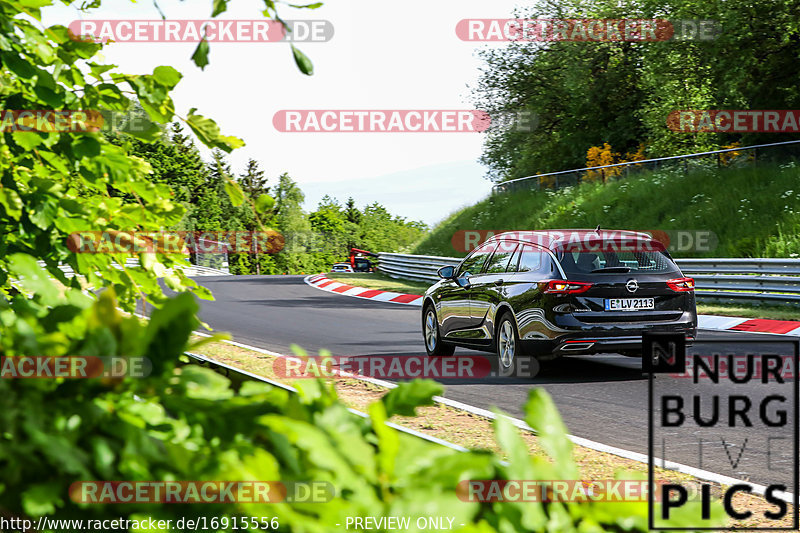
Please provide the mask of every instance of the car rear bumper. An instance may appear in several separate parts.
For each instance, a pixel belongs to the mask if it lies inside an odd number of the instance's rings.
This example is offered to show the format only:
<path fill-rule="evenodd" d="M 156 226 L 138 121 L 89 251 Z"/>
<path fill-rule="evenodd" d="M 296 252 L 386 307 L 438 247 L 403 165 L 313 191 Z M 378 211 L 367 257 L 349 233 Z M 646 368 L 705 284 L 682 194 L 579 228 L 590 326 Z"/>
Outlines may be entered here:
<path fill-rule="evenodd" d="M 578 321 L 570 317 L 570 327 L 565 327 L 564 320 L 560 321 L 561 331 L 547 339 L 533 339 L 521 341 L 526 352 L 532 354 L 558 357 L 568 355 L 585 355 L 601 353 L 640 352 L 642 347 L 642 337 L 644 333 L 677 333 L 685 335 L 687 346 L 692 344 L 697 335 L 697 321 L 696 314 L 685 311 L 678 320 L 666 322 L 643 322 L 639 321 L 623 323 L 589 324 Z"/>

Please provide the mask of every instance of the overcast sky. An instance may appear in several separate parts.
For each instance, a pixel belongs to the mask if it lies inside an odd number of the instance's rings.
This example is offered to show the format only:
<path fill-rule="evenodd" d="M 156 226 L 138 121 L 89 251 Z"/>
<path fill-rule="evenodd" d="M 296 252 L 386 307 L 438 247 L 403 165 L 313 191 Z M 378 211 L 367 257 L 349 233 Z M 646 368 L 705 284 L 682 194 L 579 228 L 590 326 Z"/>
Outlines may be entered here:
<path fill-rule="evenodd" d="M 280 11 L 284 19 L 324 19 L 332 22 L 335 34 L 329 42 L 298 45 L 314 63 L 315 74 L 310 77 L 298 72 L 287 43 L 211 43 L 210 65 L 203 72 L 189 60 L 197 43 L 113 43 L 104 49 L 105 59 L 129 73 L 149 73 L 158 65 L 172 65 L 185 75 L 173 95 L 179 113 L 184 114 L 192 107 L 217 121 L 224 134 L 242 137 L 247 145 L 230 156 L 235 172 L 242 172 L 248 158 L 257 159 L 273 184 L 280 173 L 288 172 L 307 194 L 307 208 L 313 208 L 327 189 L 343 201 L 351 193 L 360 205 L 377 200 L 397 214 L 433 224 L 457 208 L 486 196 L 491 184 L 482 177 L 486 169 L 479 165 L 483 136 L 479 133 L 283 133 L 274 130 L 271 117 L 282 109 L 470 109 L 468 85 L 477 79 L 480 62 L 474 51 L 486 45 L 459 40 L 454 29 L 459 20 L 467 18 L 510 18 L 518 1 L 500 0 L 407 0 L 403 2 L 380 0 L 331 0 L 316 10 L 295 10 L 284 5 Z M 92 13 L 91 19 L 158 19 L 158 13 L 150 1 L 105 0 L 103 8 Z M 168 19 L 205 19 L 210 16 L 211 0 L 159 0 L 159 5 Z M 233 0 L 222 19 L 259 19 L 263 0 Z M 82 16 L 73 8 L 59 7 L 45 10 L 45 23 L 66 25 Z"/>

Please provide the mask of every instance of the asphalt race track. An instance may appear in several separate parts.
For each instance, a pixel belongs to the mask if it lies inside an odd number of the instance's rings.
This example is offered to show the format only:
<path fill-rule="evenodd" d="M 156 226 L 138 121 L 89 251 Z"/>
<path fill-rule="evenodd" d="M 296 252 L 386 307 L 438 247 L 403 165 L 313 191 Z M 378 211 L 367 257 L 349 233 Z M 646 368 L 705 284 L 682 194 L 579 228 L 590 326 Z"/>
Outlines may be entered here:
<path fill-rule="evenodd" d="M 226 276 L 194 278 L 214 292 L 216 302 L 201 301 L 200 318 L 217 330 L 230 332 L 236 341 L 285 354 L 291 353 L 289 347 L 294 342 L 315 355 L 323 347 L 340 356 L 371 355 L 424 356 L 419 307 L 383 303 L 329 293 L 310 287 L 303 282 L 304 276 Z M 641 373 L 641 360 L 611 354 L 607 355 L 565 358 L 545 364 L 534 378 L 488 378 L 477 380 L 447 380 L 445 396 L 481 408 L 496 406 L 514 416 L 523 417 L 522 407 L 532 386 L 543 386 L 554 398 L 571 434 L 639 453 L 647 453 L 648 379 Z M 791 486 L 791 466 L 797 459 L 792 453 L 792 421 L 795 415 L 789 395 L 787 427 L 770 430 L 770 436 L 778 437 L 766 443 L 764 434 L 747 427 L 725 428 L 682 427 L 656 436 L 656 456 L 662 447 L 668 460 L 767 485 L 781 479 Z M 754 417 L 758 417 L 757 391 L 721 381 L 718 385 L 694 384 L 691 379 L 665 377 L 656 378 L 656 390 L 676 392 L 685 396 L 691 413 L 692 394 L 699 393 L 705 398 L 721 391 L 725 394 L 747 394 L 754 398 Z M 766 342 L 782 339 L 778 336 L 729 332 L 701 331 L 698 340 L 715 342 L 713 349 L 731 351 L 754 350 L 789 351 L 789 346 Z M 482 353 L 458 348 L 455 355 L 478 355 Z M 786 393 L 792 390 L 792 383 L 773 385 Z M 756 345 L 737 342 L 746 339 L 759 341 Z M 722 418 L 727 419 L 727 409 L 722 409 Z"/>

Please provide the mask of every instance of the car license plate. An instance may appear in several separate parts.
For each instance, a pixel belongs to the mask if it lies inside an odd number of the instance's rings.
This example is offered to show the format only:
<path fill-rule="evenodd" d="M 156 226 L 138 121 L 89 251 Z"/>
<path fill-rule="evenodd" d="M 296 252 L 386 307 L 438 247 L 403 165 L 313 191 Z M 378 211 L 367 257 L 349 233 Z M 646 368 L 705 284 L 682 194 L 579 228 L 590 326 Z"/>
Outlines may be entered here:
<path fill-rule="evenodd" d="M 615 299 L 605 299 L 605 311 L 629 311 L 650 310 L 654 310 L 654 298 L 619 298 Z"/>

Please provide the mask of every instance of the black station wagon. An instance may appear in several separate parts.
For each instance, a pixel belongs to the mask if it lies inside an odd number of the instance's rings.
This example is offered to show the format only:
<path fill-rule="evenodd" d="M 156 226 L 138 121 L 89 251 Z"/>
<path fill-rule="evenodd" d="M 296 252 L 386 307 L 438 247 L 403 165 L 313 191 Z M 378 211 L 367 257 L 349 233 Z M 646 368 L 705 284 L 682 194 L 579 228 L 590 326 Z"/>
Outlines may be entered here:
<path fill-rule="evenodd" d="M 660 242 L 641 232 L 597 229 L 508 232 L 496 235 L 477 247 L 457 267 L 445 266 L 438 270 L 441 280 L 426 291 L 422 309 L 422 329 L 427 353 L 432 356 L 452 355 L 456 346 L 496 352 L 503 367 L 510 368 L 517 355 L 527 355 L 546 360 L 569 354 L 619 353 L 629 356 L 641 356 L 642 333 L 647 332 L 683 332 L 689 345 L 696 335 L 697 321 L 693 279 L 685 277 Z"/>

